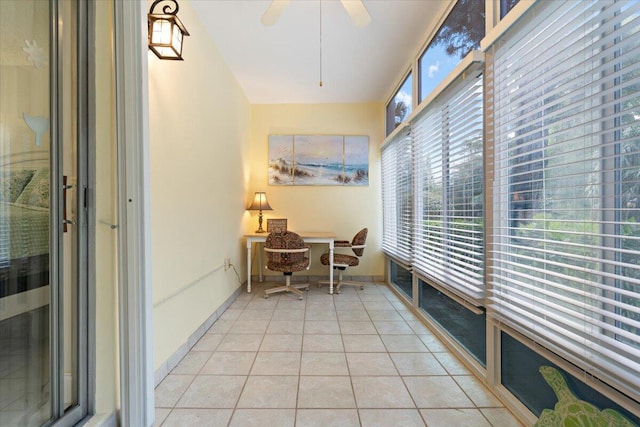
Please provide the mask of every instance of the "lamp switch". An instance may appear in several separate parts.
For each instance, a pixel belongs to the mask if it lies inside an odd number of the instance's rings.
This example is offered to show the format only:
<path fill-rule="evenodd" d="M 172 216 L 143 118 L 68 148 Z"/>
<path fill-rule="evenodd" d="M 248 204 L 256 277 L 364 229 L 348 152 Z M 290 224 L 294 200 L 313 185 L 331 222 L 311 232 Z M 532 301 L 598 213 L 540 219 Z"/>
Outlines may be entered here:
<path fill-rule="evenodd" d="M 226 271 L 231 268 L 231 262 L 229 258 L 225 258 L 224 261 L 224 270 Z"/>

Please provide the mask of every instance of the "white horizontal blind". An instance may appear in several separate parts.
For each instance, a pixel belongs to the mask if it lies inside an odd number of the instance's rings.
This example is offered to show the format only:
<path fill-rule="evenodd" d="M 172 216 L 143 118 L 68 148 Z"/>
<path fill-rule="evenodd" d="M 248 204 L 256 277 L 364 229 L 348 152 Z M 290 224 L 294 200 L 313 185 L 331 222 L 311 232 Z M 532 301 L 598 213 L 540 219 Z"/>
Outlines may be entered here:
<path fill-rule="evenodd" d="M 640 232 L 640 1 L 570 1 L 537 2 L 509 33 L 509 39 L 494 46 L 495 98 L 495 201 L 490 314 L 496 321 L 505 323 L 636 400 L 640 400 Z"/>
<path fill-rule="evenodd" d="M 414 235 L 414 265 L 415 269 L 438 284 L 448 288 L 476 305 L 483 305 L 484 291 L 483 268 L 483 200 L 484 191 L 483 156 L 483 78 L 478 70 L 453 83 L 443 95 L 428 105 L 412 123 L 412 136 L 414 151 L 415 222 Z"/>
<path fill-rule="evenodd" d="M 5 268 L 9 267 L 10 263 L 11 256 L 10 249 L 10 243 L 11 239 L 10 232 L 9 220 L 10 216 L 9 209 L 9 205 L 4 203 L 0 203 L 0 268 Z"/>
<path fill-rule="evenodd" d="M 9 211 L 10 209 L 3 199 L 0 203 L 0 268 L 5 268 L 9 267 L 11 258 L 10 247 L 10 226 L 9 219 L 10 215 Z M 7 168 L 3 164 L 3 169 L 0 173 L 0 194 L 9 194 L 10 190 L 10 178 L 8 173 L 6 171 L 11 168 Z M 3 143 L 0 146 L 0 159 L 7 159 L 10 155 L 9 144 Z M 0 128 L 0 140 L 7 141 L 9 137 L 4 135 L 4 130 Z"/>
<path fill-rule="evenodd" d="M 411 171 L 412 155 L 411 141 L 408 129 L 401 129 L 393 139 L 386 143 L 381 152 L 382 174 L 383 220 L 383 237 L 382 246 L 384 253 L 406 266 L 410 266 L 412 249 L 412 221 L 413 217 L 412 198 L 412 175 Z"/>

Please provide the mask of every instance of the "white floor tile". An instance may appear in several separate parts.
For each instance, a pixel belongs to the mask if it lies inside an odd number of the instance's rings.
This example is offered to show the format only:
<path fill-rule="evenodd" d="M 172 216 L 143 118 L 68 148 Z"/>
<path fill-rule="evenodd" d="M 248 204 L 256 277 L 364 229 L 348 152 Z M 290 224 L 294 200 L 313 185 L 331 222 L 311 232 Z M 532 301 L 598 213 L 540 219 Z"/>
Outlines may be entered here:
<path fill-rule="evenodd" d="M 474 408 L 474 405 L 450 376 L 410 376 L 408 377 L 403 377 L 407 387 L 418 408 Z"/>
<path fill-rule="evenodd" d="M 330 335 L 314 334 L 312 335 L 308 334 L 303 336 L 303 352 L 344 352 L 344 347 L 342 337 L 341 335 Z"/>
<path fill-rule="evenodd" d="M 301 376 L 300 379 L 298 401 L 298 408 L 356 408 L 353 391 L 350 379 L 346 376 Z"/>
<path fill-rule="evenodd" d="M 176 405 L 177 408 L 234 408 L 247 377 L 243 376 L 226 376 L 198 375 L 193 381 L 184 393 Z"/>
<path fill-rule="evenodd" d="M 396 376 L 378 377 L 352 377 L 353 386 L 358 406 L 360 409 L 369 408 L 373 409 L 392 408 L 415 408 L 415 405 L 405 386 L 400 377 Z"/>
<path fill-rule="evenodd" d="M 213 427 L 226 426 L 230 418 L 233 411 L 232 409 L 185 409 L 177 408 L 172 410 L 162 425 L 164 427 Z"/>
<path fill-rule="evenodd" d="M 200 374 L 213 375 L 248 375 L 253 364 L 257 352 L 214 352 L 202 369 Z"/>
<path fill-rule="evenodd" d="M 485 419 L 480 411 L 474 408 L 475 409 L 423 409 L 420 411 L 428 426 L 431 427 L 447 427 L 454 426 L 477 427 L 491 427 L 491 424 Z M 501 427 L 512 427 L 517 425 L 510 424 Z"/>
<path fill-rule="evenodd" d="M 357 410 L 353 409 L 335 409 L 298 409 L 296 420 L 296 427 L 360 427 L 360 424 Z"/>
<path fill-rule="evenodd" d="M 250 376 L 248 379 L 238 403 L 238 408 L 287 408 L 294 409 L 296 406 L 296 398 L 298 386 L 298 376 Z"/>
<path fill-rule="evenodd" d="M 299 427 L 433 426 L 522 427 L 516 419 L 488 389 L 465 368 L 418 318 L 414 316 L 384 284 L 367 284 L 364 290 L 346 286 L 340 295 L 328 295 L 328 287 L 317 288 L 314 282 L 302 301 L 292 295 L 279 294 L 263 299 L 264 289 L 274 285 L 257 283 L 253 294 L 241 294 L 156 389 L 156 426 L 256 426 Z"/>
<path fill-rule="evenodd" d="M 418 410 L 416 409 L 360 409 L 359 412 L 362 423 L 362 427 L 384 427 L 391 426 L 414 427 L 424 427 L 425 424 Z"/>
<path fill-rule="evenodd" d="M 229 427 L 293 427 L 295 423 L 295 419 L 296 413 L 295 409 L 236 409 L 230 422 Z"/>

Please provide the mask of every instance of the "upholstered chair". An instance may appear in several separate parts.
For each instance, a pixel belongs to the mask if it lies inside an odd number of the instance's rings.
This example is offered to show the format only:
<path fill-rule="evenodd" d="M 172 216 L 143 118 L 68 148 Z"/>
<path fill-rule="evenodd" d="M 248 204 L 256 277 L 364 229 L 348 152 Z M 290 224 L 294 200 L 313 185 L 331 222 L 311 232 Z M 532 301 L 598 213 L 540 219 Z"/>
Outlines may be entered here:
<path fill-rule="evenodd" d="M 341 285 L 359 286 L 361 290 L 364 289 L 364 282 L 350 281 L 343 280 L 343 272 L 349 267 L 353 267 L 359 265 L 359 258 L 363 256 L 368 230 L 367 228 L 362 228 L 353 238 L 351 242 L 344 240 L 339 240 L 334 242 L 334 246 L 335 250 L 346 249 L 351 249 L 354 255 L 334 252 L 333 267 L 338 270 L 339 276 L 337 284 L 335 285 L 336 293 L 340 293 Z M 329 253 L 326 253 L 321 256 L 321 263 L 328 266 L 330 263 Z M 328 281 L 319 281 L 318 284 L 328 284 Z"/>
<path fill-rule="evenodd" d="M 308 289 L 310 284 L 291 284 L 291 277 L 293 273 L 304 270 L 308 270 L 310 265 L 308 254 L 310 246 L 305 244 L 301 237 L 296 233 L 289 231 L 271 233 L 267 236 L 264 247 L 267 254 L 267 261 L 266 268 L 273 271 L 283 272 L 285 279 L 285 285 L 268 289 L 266 289 L 264 297 L 267 298 L 270 294 L 278 292 L 290 292 L 298 295 L 299 299 L 303 299 L 302 293 L 300 289 Z"/>

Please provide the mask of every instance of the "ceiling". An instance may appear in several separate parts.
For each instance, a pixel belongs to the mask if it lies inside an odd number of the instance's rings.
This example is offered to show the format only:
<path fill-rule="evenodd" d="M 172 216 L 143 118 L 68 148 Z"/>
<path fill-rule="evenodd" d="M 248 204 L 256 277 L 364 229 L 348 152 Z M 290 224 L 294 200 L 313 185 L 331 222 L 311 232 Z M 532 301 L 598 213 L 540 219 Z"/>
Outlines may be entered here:
<path fill-rule="evenodd" d="M 292 0 L 274 26 L 263 26 L 259 20 L 269 6 L 270 0 L 192 0 L 191 4 L 252 104 L 291 103 L 330 103 L 385 102 L 403 75 L 443 9 L 447 8 L 448 0 L 362 0 L 371 17 L 371 23 L 362 29 L 356 27 L 338 0 L 322 0 L 322 87 L 320 87 L 320 37 L 319 22 L 320 0 Z"/>

